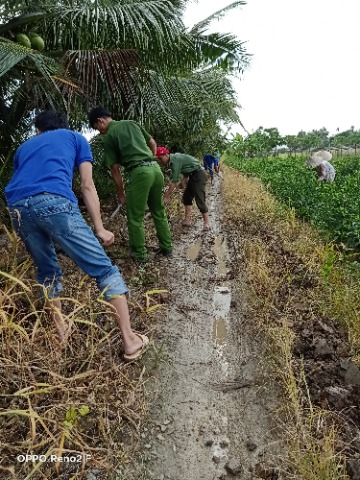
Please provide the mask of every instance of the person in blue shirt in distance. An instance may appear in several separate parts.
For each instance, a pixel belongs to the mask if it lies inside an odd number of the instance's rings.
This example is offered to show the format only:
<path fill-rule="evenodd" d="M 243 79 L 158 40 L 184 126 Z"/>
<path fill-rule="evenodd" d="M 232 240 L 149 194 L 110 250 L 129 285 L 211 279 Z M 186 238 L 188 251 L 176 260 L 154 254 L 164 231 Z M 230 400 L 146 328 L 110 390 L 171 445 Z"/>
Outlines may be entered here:
<path fill-rule="evenodd" d="M 210 174 L 211 184 L 212 185 L 213 183 L 214 173 L 215 157 L 209 152 L 205 154 L 203 158 L 203 163 L 205 170 L 208 170 Z"/>

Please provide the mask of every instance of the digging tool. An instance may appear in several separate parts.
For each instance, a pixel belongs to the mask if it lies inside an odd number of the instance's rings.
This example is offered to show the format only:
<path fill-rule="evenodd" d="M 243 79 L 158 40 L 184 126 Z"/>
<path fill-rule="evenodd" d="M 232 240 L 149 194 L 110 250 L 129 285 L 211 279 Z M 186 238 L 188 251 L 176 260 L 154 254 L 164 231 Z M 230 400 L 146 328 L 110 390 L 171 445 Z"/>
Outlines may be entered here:
<path fill-rule="evenodd" d="M 210 172 L 214 173 L 218 178 L 223 179 L 223 176 L 222 176 L 216 172 L 216 171 L 209 168 Z"/>
<path fill-rule="evenodd" d="M 110 219 L 114 219 L 116 217 L 123 207 L 123 206 L 120 202 L 118 205 L 112 214 L 111 213 Z M 149 218 L 151 216 L 151 212 L 148 211 L 145 215 L 144 218 L 145 220 Z"/>
<path fill-rule="evenodd" d="M 111 213 L 110 219 L 116 218 L 114 217 L 119 213 L 122 208 L 123 207 L 121 203 L 118 203 L 118 205 L 112 214 Z"/>

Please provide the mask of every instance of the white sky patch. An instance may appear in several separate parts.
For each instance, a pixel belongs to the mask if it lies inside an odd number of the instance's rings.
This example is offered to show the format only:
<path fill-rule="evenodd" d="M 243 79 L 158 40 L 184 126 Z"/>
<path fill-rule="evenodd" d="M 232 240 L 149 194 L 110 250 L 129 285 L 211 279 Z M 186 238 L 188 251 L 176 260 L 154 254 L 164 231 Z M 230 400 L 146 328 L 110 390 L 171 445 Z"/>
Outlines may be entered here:
<path fill-rule="evenodd" d="M 277 127 L 282 135 L 296 134 L 301 130 L 308 131 L 325 127 L 333 134 L 338 127 L 342 131 L 351 127 L 360 128 L 360 0 L 272 0 L 248 0 L 247 4 L 230 12 L 221 20 L 212 24 L 211 30 L 234 33 L 241 41 L 247 41 L 247 51 L 253 55 L 251 65 L 242 78 L 234 81 L 239 101 L 242 106 L 240 117 L 246 128 L 250 132 L 261 126 L 265 128 Z M 189 28 L 210 14 L 233 2 L 226 0 L 200 0 L 189 3 L 185 12 L 184 21 Z M 241 126 L 235 126 L 231 131 L 243 133 Z"/>
<path fill-rule="evenodd" d="M 99 134 L 97 131 L 90 129 L 86 129 L 88 130 L 84 130 L 81 132 L 88 141 L 92 140 L 91 139 Z"/>

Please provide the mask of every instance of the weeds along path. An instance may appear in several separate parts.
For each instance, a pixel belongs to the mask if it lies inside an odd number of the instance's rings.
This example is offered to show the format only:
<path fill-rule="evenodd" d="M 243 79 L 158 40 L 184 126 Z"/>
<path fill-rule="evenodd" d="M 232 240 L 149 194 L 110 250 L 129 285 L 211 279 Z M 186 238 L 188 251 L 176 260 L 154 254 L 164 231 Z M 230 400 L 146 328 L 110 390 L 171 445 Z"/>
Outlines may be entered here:
<path fill-rule="evenodd" d="M 154 337 L 160 367 L 158 372 L 147 386 L 152 407 L 147 422 L 142 429 L 142 454 L 137 466 L 125 474 L 126 479 L 196 480 L 265 478 L 265 471 L 272 478 L 275 454 L 278 448 L 271 416 L 276 404 L 275 395 L 266 380 L 262 343 L 255 333 L 250 319 L 245 320 L 246 307 L 240 294 L 242 278 L 233 271 L 233 252 L 227 232 L 222 223 L 222 204 L 220 192 L 220 179 L 216 178 L 214 186 L 208 186 L 208 201 L 212 229 L 211 233 L 202 233 L 202 219 L 197 211 L 193 228 L 180 230 L 174 236 L 174 258 L 162 260 L 164 274 L 167 278 L 170 300 L 165 316 Z"/>

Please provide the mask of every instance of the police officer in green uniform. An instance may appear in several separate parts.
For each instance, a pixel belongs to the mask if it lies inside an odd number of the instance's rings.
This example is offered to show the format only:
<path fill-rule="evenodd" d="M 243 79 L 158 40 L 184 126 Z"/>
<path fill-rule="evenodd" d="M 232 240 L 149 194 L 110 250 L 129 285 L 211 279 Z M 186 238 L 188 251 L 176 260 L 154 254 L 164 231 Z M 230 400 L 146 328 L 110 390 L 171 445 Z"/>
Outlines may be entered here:
<path fill-rule="evenodd" d="M 185 154 L 180 153 L 170 154 L 168 150 L 164 147 L 158 147 L 156 153 L 157 157 L 163 165 L 168 165 L 171 170 L 171 182 L 164 196 L 164 203 L 168 202 L 172 193 L 178 185 L 185 188 L 183 195 L 183 203 L 185 207 L 185 217 L 182 222 L 182 226 L 191 226 L 191 218 L 192 204 L 194 199 L 199 209 L 202 214 L 204 223 L 203 230 L 210 230 L 208 208 L 206 204 L 206 183 L 207 177 L 204 168 L 195 157 Z M 184 176 L 180 182 L 181 173 Z"/>
<path fill-rule="evenodd" d="M 110 168 L 112 176 L 117 186 L 118 197 L 121 203 L 125 205 L 125 193 L 126 195 L 126 206 L 129 240 L 132 258 L 140 262 L 146 262 L 148 258 L 145 245 L 144 222 L 145 209 L 148 205 L 154 222 L 159 243 L 158 253 L 167 256 L 171 255 L 172 249 L 172 240 L 163 200 L 162 192 L 164 184 L 164 178 L 161 170 L 155 158 L 157 145 L 155 141 L 148 132 L 135 122 L 130 120 L 114 121 L 105 107 L 95 107 L 89 113 L 89 122 L 91 127 L 98 130 L 103 136 L 105 163 Z M 123 182 L 120 166 L 124 168 L 127 177 L 125 189 Z"/>

